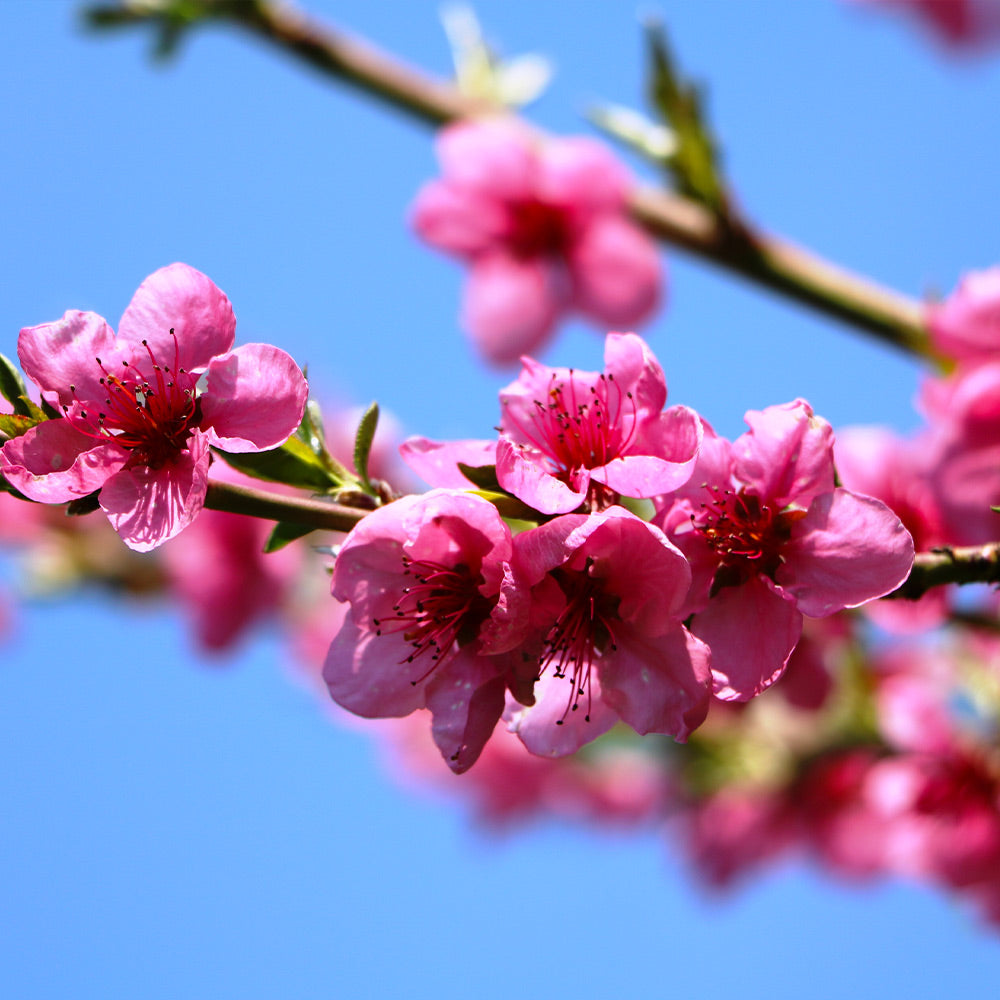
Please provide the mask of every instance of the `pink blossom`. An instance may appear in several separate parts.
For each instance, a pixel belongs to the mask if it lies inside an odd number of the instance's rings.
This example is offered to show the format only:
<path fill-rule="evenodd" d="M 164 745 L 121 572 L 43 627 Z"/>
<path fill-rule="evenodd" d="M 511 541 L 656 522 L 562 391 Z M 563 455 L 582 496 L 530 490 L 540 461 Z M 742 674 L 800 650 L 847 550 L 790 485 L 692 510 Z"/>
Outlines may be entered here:
<path fill-rule="evenodd" d="M 685 613 L 695 612 L 690 629 L 711 647 L 716 696 L 726 700 L 746 700 L 765 689 L 782 674 L 801 633 L 803 614 L 819 618 L 892 592 L 907 576 L 914 557 L 913 541 L 898 518 L 881 501 L 834 486 L 833 435 L 829 424 L 816 416 L 804 400 L 745 414 L 751 430 L 731 444 L 707 428 L 694 473 L 687 485 L 663 500 L 659 522 L 692 563 L 692 586 Z"/>
<path fill-rule="evenodd" d="M 604 147 L 587 138 L 540 138 L 512 119 L 494 118 L 454 125 L 441 132 L 436 146 L 444 176 L 423 186 L 413 207 L 413 226 L 425 241 L 468 262 L 470 271 L 463 310 L 463 323 L 487 358 L 498 365 L 512 363 L 523 353 L 538 349 L 551 333 L 561 315 L 575 311 L 603 326 L 636 326 L 648 318 L 660 301 L 661 270 L 657 246 L 624 214 L 629 182 L 626 172 Z"/>
<path fill-rule="evenodd" d="M 868 782 L 873 769 L 879 762 L 878 751 L 863 746 L 819 757 L 806 767 L 794 788 L 794 802 L 804 841 L 825 863 L 841 873 L 855 877 L 870 877 L 891 870 L 892 844 L 883 816 L 868 796 Z"/>
<path fill-rule="evenodd" d="M 476 820 L 496 830 L 542 817 L 554 817 L 606 827 L 628 828 L 659 818 L 671 795 L 671 781 L 656 753 L 644 742 L 642 748 L 612 736 L 589 747 L 586 757 L 543 758 L 527 752 L 520 740 L 502 727 L 496 729 L 473 768 L 458 781 L 440 767 L 440 756 L 427 731 L 426 721 L 419 713 L 396 720 L 379 732 L 389 751 L 391 771 L 420 785 L 424 791 L 429 785 L 469 800 Z"/>
<path fill-rule="evenodd" d="M 525 594 L 511 574 L 511 533 L 493 506 L 477 496 L 438 489 L 425 495 L 404 498 L 372 512 L 349 534 L 336 559 L 332 582 L 333 597 L 350 604 L 350 611 L 332 642 L 323 675 L 335 702 L 363 717 L 401 717 L 426 706 L 432 712 L 434 740 L 453 771 L 463 772 L 476 760 L 502 712 L 507 685 L 526 696 L 516 674 L 523 662 L 518 653 L 526 622 Z"/>
<path fill-rule="evenodd" d="M 933 449 L 931 475 L 935 501 L 940 509 L 947 544 L 972 545 L 988 543 L 1000 537 L 1000 516 L 990 509 L 1000 503 L 1000 364 L 999 360 L 967 368 L 961 368 L 948 378 L 926 379 L 921 392 L 921 405 L 931 424 L 929 440 Z"/>
<path fill-rule="evenodd" d="M 943 513 L 937 501 L 931 473 L 935 454 L 934 440 L 927 434 L 906 441 L 885 427 L 856 427 L 839 430 L 835 447 L 837 470 L 842 484 L 847 488 L 882 500 L 900 519 L 912 537 L 916 551 L 928 551 L 947 542 Z M 916 601 L 901 600 L 874 602 L 865 606 L 866 613 L 883 628 L 900 633 L 918 631 L 940 624 L 947 616 L 949 601 L 947 589 L 938 587 Z"/>
<path fill-rule="evenodd" d="M 681 830 L 686 849 L 699 875 L 714 889 L 728 889 L 739 878 L 747 875 L 754 869 L 774 860 L 794 843 L 796 829 L 794 812 L 786 797 L 778 790 L 768 788 L 731 787 L 722 789 L 689 806 L 682 816 Z"/>
<path fill-rule="evenodd" d="M 668 392 L 662 369 L 644 341 L 634 334 L 608 334 L 605 350 L 606 372 L 596 373 L 546 367 L 525 356 L 521 376 L 499 394 L 502 406 L 501 433 L 495 456 L 498 484 L 535 509 L 546 514 L 567 513 L 584 504 L 598 510 L 618 502 L 619 497 L 647 498 L 674 490 L 689 479 L 701 440 L 701 422 L 693 410 L 678 405 L 662 413 Z"/>
<path fill-rule="evenodd" d="M 986 270 L 965 274 L 955 291 L 944 302 L 928 304 L 926 311 L 927 322 L 934 345 L 938 350 L 960 362 L 980 362 L 1000 357 L 1000 265 Z"/>
<path fill-rule="evenodd" d="M 995 776 L 985 761 L 956 747 L 950 753 L 904 754 L 877 762 L 866 777 L 865 793 L 871 810 L 881 819 L 888 844 L 887 860 L 893 871 L 906 875 L 928 877 L 952 887 L 963 888 L 994 880 L 1000 863 L 1000 791 Z"/>
<path fill-rule="evenodd" d="M 507 721 L 531 752 L 548 757 L 569 754 L 603 733 L 620 719 L 639 733 L 668 733 L 681 742 L 703 721 L 709 708 L 709 650 L 681 625 L 679 615 L 691 577 L 683 556 L 658 529 L 618 506 L 598 514 L 567 514 L 515 536 L 515 559 L 525 583 L 531 587 L 531 621 L 542 641 L 534 706 L 508 705 Z"/>
<path fill-rule="evenodd" d="M 942 42 L 955 49 L 970 49 L 988 44 L 1000 38 L 1000 4 L 995 0 L 853 0 L 853 2 L 874 7 L 896 8 L 917 18 Z"/>
<path fill-rule="evenodd" d="M 266 555 L 264 548 L 274 523 L 243 515 L 207 509 L 185 531 L 165 544 L 162 551 L 170 593 L 177 600 L 188 620 L 198 644 L 204 649 L 216 653 L 231 649 L 256 623 L 277 617 L 288 598 L 295 577 L 303 565 L 299 547 L 290 546 Z M 219 462 L 213 469 L 213 480 L 249 485 L 255 482 Z"/>
<path fill-rule="evenodd" d="M 50 420 L 7 442 L 0 454 L 0 467 L 6 479 L 28 498 L 53 504 L 100 492 L 99 503 L 126 544 L 139 551 L 152 549 L 178 533 L 201 511 L 207 490 L 210 445 L 231 452 L 253 452 L 274 448 L 288 438 L 300 422 L 308 389 L 300 370 L 286 353 L 266 344 L 248 344 L 234 350 L 235 318 L 228 299 L 205 275 L 182 263 L 157 270 L 142 283 L 122 317 L 118 338 L 100 315 L 70 310 L 60 320 L 20 331 L 18 354 L 25 373 L 38 385 L 44 398 L 63 412 L 64 418 Z"/>

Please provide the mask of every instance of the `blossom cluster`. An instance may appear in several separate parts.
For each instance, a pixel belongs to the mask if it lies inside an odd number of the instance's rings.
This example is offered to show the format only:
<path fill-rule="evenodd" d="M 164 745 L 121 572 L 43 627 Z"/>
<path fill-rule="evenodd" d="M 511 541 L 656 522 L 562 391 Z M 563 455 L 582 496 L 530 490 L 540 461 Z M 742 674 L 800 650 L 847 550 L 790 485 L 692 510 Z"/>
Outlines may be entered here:
<path fill-rule="evenodd" d="M 436 489 L 391 504 L 367 516 L 340 548 L 333 571 L 332 594 L 350 607 L 327 656 L 323 677 L 338 704 L 365 717 L 396 717 L 429 708 L 435 742 L 454 771 L 464 771 L 478 758 L 501 717 L 530 752 L 542 756 L 566 756 L 622 721 L 639 734 L 665 733 L 682 742 L 706 719 L 712 698 L 746 702 L 782 675 L 799 640 L 804 616 L 823 617 L 886 595 L 906 579 L 914 558 L 913 540 L 896 514 L 880 501 L 835 485 L 832 429 L 802 400 L 747 413 L 748 433 L 730 443 L 689 407 L 668 406 L 664 372 L 646 344 L 634 334 L 609 334 L 603 373 L 548 368 L 526 357 L 519 378 L 500 393 L 501 418 L 497 440 L 442 443 L 411 438 L 401 454 Z M 509 504 L 520 530 L 514 533 L 499 511 Z"/>

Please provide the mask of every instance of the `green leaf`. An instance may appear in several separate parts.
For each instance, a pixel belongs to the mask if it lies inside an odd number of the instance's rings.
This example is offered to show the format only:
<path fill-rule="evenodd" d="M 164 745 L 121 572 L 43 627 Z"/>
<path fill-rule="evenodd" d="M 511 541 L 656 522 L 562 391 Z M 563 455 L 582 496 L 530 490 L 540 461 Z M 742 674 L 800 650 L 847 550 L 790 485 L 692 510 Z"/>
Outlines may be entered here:
<path fill-rule="evenodd" d="M 81 516 L 95 512 L 100 509 L 99 496 L 100 491 L 96 491 L 86 496 L 77 498 L 69 502 L 66 507 L 66 514 L 70 516 Z"/>
<path fill-rule="evenodd" d="M 717 161 L 718 156 L 716 142 L 705 122 L 701 94 L 697 87 L 684 81 L 675 68 L 662 24 L 651 20 L 646 27 L 651 66 L 649 88 L 652 104 L 671 128 L 677 147 L 665 160 L 680 194 L 700 203 L 722 218 L 728 218 L 730 209 Z"/>
<path fill-rule="evenodd" d="M 354 466 L 361 483 L 366 492 L 373 493 L 374 489 L 368 474 L 368 466 L 371 449 L 379 418 L 379 406 L 373 401 L 363 414 L 358 427 L 354 445 Z"/>
<path fill-rule="evenodd" d="M 22 435 L 38 424 L 45 421 L 45 416 L 38 417 L 21 415 L 16 414 L 0 414 L 0 433 L 8 439 L 14 438 Z"/>
<path fill-rule="evenodd" d="M 234 454 L 216 451 L 227 464 L 246 474 L 259 479 L 323 493 L 329 492 L 343 485 L 326 467 L 323 462 L 301 438 L 294 436 L 277 448 L 257 453 Z"/>
<path fill-rule="evenodd" d="M 325 436 L 321 411 L 318 403 L 310 397 L 306 403 L 301 424 L 295 434 L 308 445 L 315 454 L 320 455 L 325 451 Z"/>
<path fill-rule="evenodd" d="M 354 489 L 359 486 L 359 479 L 329 452 L 325 440 L 325 433 L 321 410 L 317 402 L 310 397 L 306 403 L 301 423 L 295 433 L 296 437 L 306 444 L 327 473 L 330 480 L 340 488 Z"/>
<path fill-rule="evenodd" d="M 458 466 L 463 475 L 472 483 L 480 489 L 496 493 L 505 493 L 497 479 L 495 465 L 472 467 L 460 462 Z"/>
<path fill-rule="evenodd" d="M 542 515 L 514 496 L 504 492 L 497 492 L 489 490 L 476 490 L 471 492 L 483 498 L 495 506 L 503 518 L 537 524 L 542 519 Z"/>
<path fill-rule="evenodd" d="M 264 547 L 264 553 L 271 553 L 279 550 L 294 541 L 310 533 L 315 529 L 298 524 L 283 522 L 276 523 L 267 540 Z"/>
<path fill-rule="evenodd" d="M 13 363 L 4 355 L 0 354 L 0 392 L 7 401 L 12 404 L 14 414 L 28 417 L 29 413 L 21 400 L 27 395 L 27 390 L 21 374 Z"/>

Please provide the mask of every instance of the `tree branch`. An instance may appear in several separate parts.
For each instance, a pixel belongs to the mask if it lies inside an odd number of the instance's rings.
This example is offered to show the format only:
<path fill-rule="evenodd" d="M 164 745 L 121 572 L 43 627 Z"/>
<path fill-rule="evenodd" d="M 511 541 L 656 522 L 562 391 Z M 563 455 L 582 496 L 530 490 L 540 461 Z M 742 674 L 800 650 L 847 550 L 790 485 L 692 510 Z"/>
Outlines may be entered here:
<path fill-rule="evenodd" d="M 964 547 L 960 548 L 944 547 L 917 554 L 911 574 L 901 586 L 887 597 L 916 600 L 934 587 L 953 583 L 957 584 L 986 583 L 1000 585 L 1000 541 L 979 547 Z"/>
<path fill-rule="evenodd" d="M 743 226 L 738 231 L 724 225 L 711 213 L 692 201 L 652 188 L 636 188 L 631 195 L 628 207 L 634 219 L 654 236 L 772 290 L 854 326 L 903 351 L 927 358 L 934 358 L 923 322 L 921 303 L 837 267 L 777 237 Z M 367 43 L 315 21 L 289 5 L 268 0 L 201 0 L 196 14 L 186 13 L 185 30 L 200 20 L 233 23 L 276 48 L 295 55 L 327 75 L 349 83 L 434 126 L 497 111 L 495 107 L 470 99 L 450 84 L 435 79 Z M 127 0 L 120 4 L 90 7 L 87 17 L 92 25 L 101 26 L 154 23 L 164 32 L 179 32 L 174 3 Z"/>

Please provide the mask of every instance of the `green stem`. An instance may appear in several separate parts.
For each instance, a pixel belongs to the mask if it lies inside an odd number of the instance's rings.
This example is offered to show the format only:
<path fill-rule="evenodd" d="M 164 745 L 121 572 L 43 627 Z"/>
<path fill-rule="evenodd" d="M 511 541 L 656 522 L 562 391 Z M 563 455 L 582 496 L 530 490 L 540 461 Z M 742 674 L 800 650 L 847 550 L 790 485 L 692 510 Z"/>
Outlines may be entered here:
<path fill-rule="evenodd" d="M 279 522 L 287 522 L 313 528 L 349 532 L 368 511 L 325 501 L 269 493 L 255 488 L 210 480 L 205 503 L 207 509 L 236 513 Z"/>

